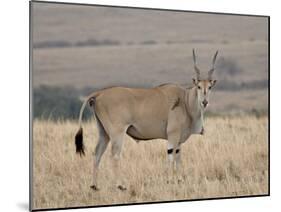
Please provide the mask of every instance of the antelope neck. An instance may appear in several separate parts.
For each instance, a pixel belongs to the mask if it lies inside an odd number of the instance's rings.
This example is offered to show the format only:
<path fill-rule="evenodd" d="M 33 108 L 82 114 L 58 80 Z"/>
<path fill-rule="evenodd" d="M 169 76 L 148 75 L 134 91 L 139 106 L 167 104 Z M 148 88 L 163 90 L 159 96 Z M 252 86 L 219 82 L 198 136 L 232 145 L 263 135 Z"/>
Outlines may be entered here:
<path fill-rule="evenodd" d="M 204 113 L 200 106 L 200 104 L 198 100 L 198 95 L 196 86 L 195 86 L 191 88 L 186 90 L 186 95 L 185 99 L 186 103 L 186 108 L 187 112 L 192 119 L 194 120 L 200 117 L 201 115 L 202 117 Z"/>

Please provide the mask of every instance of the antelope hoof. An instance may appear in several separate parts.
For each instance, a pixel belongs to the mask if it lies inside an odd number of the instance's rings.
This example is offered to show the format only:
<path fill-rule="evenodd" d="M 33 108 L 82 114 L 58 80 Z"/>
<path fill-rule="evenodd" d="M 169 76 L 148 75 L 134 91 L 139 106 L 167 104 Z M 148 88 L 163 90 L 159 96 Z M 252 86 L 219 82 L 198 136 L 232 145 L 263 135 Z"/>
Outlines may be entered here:
<path fill-rule="evenodd" d="M 121 185 L 118 185 L 118 189 L 122 191 L 128 190 L 127 189 L 127 188 Z"/>
<path fill-rule="evenodd" d="M 204 135 L 205 131 L 203 127 L 200 133 L 202 135 Z"/>
<path fill-rule="evenodd" d="M 182 179 L 178 179 L 178 184 L 182 184 L 183 182 L 183 180 Z"/>
<path fill-rule="evenodd" d="M 93 185 L 89 187 L 95 191 L 98 191 L 99 189 L 96 185 Z"/>

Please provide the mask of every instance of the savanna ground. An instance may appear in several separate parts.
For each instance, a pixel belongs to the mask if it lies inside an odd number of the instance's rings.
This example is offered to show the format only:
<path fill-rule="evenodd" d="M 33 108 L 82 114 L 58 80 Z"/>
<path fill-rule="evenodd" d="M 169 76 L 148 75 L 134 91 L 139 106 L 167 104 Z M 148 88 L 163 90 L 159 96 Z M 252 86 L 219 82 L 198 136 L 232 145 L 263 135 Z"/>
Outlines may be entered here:
<path fill-rule="evenodd" d="M 267 117 L 244 116 L 228 117 L 206 117 L 205 136 L 193 135 L 182 147 L 182 170 L 174 176 L 171 172 L 166 173 L 166 142 L 162 140 L 154 140 L 137 143 L 129 138 L 125 139 L 121 158 L 120 177 L 126 182 L 127 190 L 122 192 L 115 187 L 115 178 L 112 168 L 109 145 L 101 161 L 99 182 L 100 190 L 96 192 L 90 189 L 92 182 L 93 160 L 92 156 L 97 140 L 97 133 L 94 122 L 88 122 L 84 124 L 84 137 L 86 148 L 86 156 L 82 158 L 75 154 L 74 137 L 78 127 L 77 123 L 72 121 L 51 121 L 35 120 L 33 131 L 33 199 L 33 208 L 69 207 L 93 205 L 158 201 L 191 199 L 232 196 L 268 194 L 268 121 Z"/>

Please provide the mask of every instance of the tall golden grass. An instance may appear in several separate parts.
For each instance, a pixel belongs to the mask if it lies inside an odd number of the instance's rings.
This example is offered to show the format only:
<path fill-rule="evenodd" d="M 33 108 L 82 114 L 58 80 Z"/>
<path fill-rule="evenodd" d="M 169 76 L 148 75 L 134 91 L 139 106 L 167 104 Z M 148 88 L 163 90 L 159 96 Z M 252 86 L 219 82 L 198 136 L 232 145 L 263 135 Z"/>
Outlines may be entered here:
<path fill-rule="evenodd" d="M 166 172 L 166 141 L 159 140 L 144 141 L 137 143 L 128 137 L 124 142 L 121 159 L 120 178 L 126 183 L 127 191 L 117 190 L 115 182 L 116 177 L 113 172 L 111 160 L 110 144 L 103 157 L 100 165 L 99 182 L 100 191 L 91 191 L 93 164 L 93 153 L 97 140 L 97 132 L 94 122 L 88 122 L 84 124 L 84 140 L 86 147 L 86 156 L 82 158 L 75 154 L 74 137 L 78 127 L 76 122 L 66 121 L 60 121 L 56 122 L 35 120 L 33 130 L 33 209 L 43 208 L 83 206 L 126 203 L 208 198 L 217 197 L 268 194 L 268 121 L 266 117 L 258 118 L 251 116 L 243 117 L 211 117 L 206 119 L 204 136 L 194 135 L 182 146 L 182 169 L 175 175 L 171 172 Z"/>

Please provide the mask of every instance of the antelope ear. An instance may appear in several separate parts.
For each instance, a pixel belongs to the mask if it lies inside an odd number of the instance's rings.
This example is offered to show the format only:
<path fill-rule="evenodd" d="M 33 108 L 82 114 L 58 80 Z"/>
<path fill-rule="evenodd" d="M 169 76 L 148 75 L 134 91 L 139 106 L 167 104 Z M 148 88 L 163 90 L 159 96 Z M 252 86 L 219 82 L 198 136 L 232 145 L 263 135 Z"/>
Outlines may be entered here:
<path fill-rule="evenodd" d="M 218 81 L 216 80 L 212 80 L 211 83 L 213 87 L 216 83 Z"/>
<path fill-rule="evenodd" d="M 193 78 L 192 77 L 193 83 L 193 84 L 197 86 L 198 82 L 198 80 Z"/>

